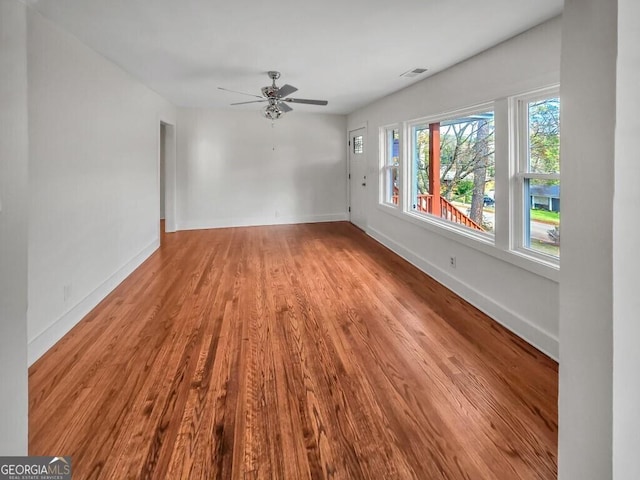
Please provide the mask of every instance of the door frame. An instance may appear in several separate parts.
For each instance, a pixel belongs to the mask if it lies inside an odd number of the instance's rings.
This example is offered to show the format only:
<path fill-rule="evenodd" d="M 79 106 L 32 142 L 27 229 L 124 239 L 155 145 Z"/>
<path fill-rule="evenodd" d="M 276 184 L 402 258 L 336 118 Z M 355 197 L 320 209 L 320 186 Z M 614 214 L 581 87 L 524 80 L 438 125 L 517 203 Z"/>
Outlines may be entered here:
<path fill-rule="evenodd" d="M 347 190 L 348 212 L 349 222 L 353 224 L 351 220 L 351 177 L 350 179 L 351 171 L 351 157 L 352 147 L 350 143 L 352 138 L 352 133 L 363 129 L 364 163 L 365 176 L 368 172 L 368 122 L 363 123 L 347 129 Z M 363 225 L 366 231 L 368 221 L 366 195 L 365 198 L 363 213 Z"/>
<path fill-rule="evenodd" d="M 161 119 L 157 123 L 158 140 L 157 179 L 158 203 L 158 229 L 160 229 L 160 195 L 162 190 L 160 184 L 162 176 L 160 170 L 162 168 L 161 155 L 161 143 L 165 141 L 164 183 L 165 204 L 165 232 L 174 232 L 177 230 L 176 221 L 176 172 L 177 168 L 176 163 L 176 128 L 174 123 Z M 163 125 L 165 130 L 165 136 L 163 139 L 162 130 Z"/>

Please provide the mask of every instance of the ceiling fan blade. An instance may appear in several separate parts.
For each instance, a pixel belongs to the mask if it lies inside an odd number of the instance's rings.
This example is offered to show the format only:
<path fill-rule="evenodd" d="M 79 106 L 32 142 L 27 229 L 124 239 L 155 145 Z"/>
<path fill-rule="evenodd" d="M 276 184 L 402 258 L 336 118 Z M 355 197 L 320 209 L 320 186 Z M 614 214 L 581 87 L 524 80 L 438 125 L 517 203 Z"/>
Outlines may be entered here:
<path fill-rule="evenodd" d="M 268 100 L 266 99 L 261 99 L 263 100 L 258 100 L 242 102 L 238 102 L 230 104 L 231 105 L 241 105 L 245 104 L 258 103 L 265 102 Z"/>
<path fill-rule="evenodd" d="M 289 112 L 293 110 L 290 106 L 285 103 L 281 102 L 278 103 L 278 107 L 283 113 Z"/>
<path fill-rule="evenodd" d="M 285 97 L 297 91 L 299 89 L 288 84 L 286 84 L 279 88 L 278 93 L 277 92 L 279 98 Z"/>
<path fill-rule="evenodd" d="M 227 89 L 222 87 L 218 87 L 218 89 L 229 92 L 234 93 L 250 96 L 258 98 L 263 98 L 262 96 L 238 91 Z"/>
<path fill-rule="evenodd" d="M 282 99 L 282 101 L 287 102 L 304 104 L 317 105 L 326 106 L 328 103 L 328 101 L 324 100 L 300 99 L 302 98 L 285 98 L 287 99 Z"/>

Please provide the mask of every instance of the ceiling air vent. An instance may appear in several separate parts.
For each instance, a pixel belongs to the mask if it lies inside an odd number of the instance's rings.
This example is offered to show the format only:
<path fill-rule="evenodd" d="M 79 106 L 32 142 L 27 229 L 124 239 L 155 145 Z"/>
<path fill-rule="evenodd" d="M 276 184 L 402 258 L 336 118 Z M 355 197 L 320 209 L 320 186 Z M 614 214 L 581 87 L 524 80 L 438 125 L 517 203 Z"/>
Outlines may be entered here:
<path fill-rule="evenodd" d="M 415 68 L 415 69 L 407 71 L 400 75 L 401 77 L 405 77 L 410 78 L 415 77 L 427 71 L 427 69 L 425 68 Z"/>

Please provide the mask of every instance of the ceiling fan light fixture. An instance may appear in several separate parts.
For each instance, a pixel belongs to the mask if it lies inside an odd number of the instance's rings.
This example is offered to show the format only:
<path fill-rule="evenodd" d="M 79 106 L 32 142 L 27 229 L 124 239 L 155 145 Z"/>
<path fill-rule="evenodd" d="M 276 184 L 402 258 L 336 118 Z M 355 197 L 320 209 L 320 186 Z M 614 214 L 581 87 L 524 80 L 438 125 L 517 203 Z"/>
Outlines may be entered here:
<path fill-rule="evenodd" d="M 279 118 L 283 115 L 283 111 L 279 109 L 277 105 L 272 105 L 270 104 L 263 109 L 263 116 L 268 119 L 274 120 Z"/>

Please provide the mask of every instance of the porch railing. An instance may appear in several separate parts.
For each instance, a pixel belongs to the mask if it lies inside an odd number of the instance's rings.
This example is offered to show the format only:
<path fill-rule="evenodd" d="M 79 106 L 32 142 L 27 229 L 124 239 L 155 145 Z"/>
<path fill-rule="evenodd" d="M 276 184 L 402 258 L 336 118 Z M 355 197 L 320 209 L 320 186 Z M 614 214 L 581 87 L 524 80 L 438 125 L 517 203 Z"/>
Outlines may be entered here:
<path fill-rule="evenodd" d="M 484 228 L 478 224 L 469 217 L 459 210 L 452 204 L 444 198 L 440 196 L 441 217 L 454 222 L 462 224 L 466 226 L 480 231 L 484 231 Z"/>
<path fill-rule="evenodd" d="M 443 197 L 439 197 L 440 209 L 439 207 L 440 218 L 455 222 L 480 231 L 484 231 L 484 228 L 462 212 L 447 200 Z M 416 201 L 415 210 L 424 213 L 432 213 L 437 215 L 438 209 L 432 209 L 433 195 L 427 194 L 418 194 Z M 398 195 L 393 195 L 392 200 L 394 204 L 398 205 Z"/>

